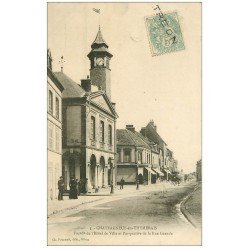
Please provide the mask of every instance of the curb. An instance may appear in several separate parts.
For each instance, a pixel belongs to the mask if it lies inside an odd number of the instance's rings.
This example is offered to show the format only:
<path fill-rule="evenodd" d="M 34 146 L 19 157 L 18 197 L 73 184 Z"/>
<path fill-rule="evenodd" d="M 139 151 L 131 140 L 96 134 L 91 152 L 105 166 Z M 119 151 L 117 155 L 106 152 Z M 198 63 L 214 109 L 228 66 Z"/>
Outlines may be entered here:
<path fill-rule="evenodd" d="M 180 204 L 180 209 L 182 213 L 185 217 L 192 225 L 193 227 L 198 228 L 198 222 L 196 220 L 189 212 L 185 207 L 185 204 L 190 198 L 197 189 L 199 189 L 200 185 L 199 186 L 199 182 L 195 187 L 193 191 L 186 197 L 184 198 Z"/>

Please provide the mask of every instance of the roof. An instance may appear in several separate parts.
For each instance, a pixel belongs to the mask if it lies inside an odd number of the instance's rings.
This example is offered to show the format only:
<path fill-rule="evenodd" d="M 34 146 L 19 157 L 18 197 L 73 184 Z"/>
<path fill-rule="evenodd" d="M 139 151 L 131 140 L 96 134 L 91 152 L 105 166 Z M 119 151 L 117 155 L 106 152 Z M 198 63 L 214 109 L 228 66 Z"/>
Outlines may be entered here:
<path fill-rule="evenodd" d="M 61 92 L 63 92 L 64 88 L 64 87 L 56 76 L 54 72 L 53 74 L 53 72 L 48 66 L 47 68 L 47 75 L 54 83 Z"/>
<path fill-rule="evenodd" d="M 133 132 L 127 129 L 117 129 L 117 145 L 120 146 L 137 146 L 144 147 L 148 149 L 150 149 L 149 145 L 142 139 L 138 136 L 138 132 Z"/>
<path fill-rule="evenodd" d="M 146 136 L 151 140 L 157 144 L 163 143 L 166 144 L 165 142 L 157 132 L 155 128 L 152 124 L 153 123 L 149 122 L 146 127 Z"/>
<path fill-rule="evenodd" d="M 89 54 L 87 55 L 89 58 L 92 57 L 93 54 L 105 54 L 109 56 L 111 58 L 113 56 L 108 50 L 108 46 L 104 39 L 103 38 L 100 27 L 99 25 L 99 29 L 95 39 L 91 46 L 91 50 Z"/>
<path fill-rule="evenodd" d="M 155 152 L 156 153 L 160 153 L 156 150 L 155 146 L 156 144 L 148 139 L 149 138 L 145 137 L 140 133 L 135 131 L 139 137 L 143 140 L 144 140 L 144 142 L 148 144 L 150 146 L 151 150 Z"/>
<path fill-rule="evenodd" d="M 98 45 L 102 44 L 106 45 L 107 48 L 108 46 L 103 38 L 100 27 L 99 25 L 99 29 L 95 39 L 91 46 L 92 48 L 97 44 Z"/>
<path fill-rule="evenodd" d="M 54 72 L 55 75 L 59 81 L 60 81 L 64 88 L 64 90 L 62 93 L 62 98 L 77 97 L 81 97 L 86 93 L 82 88 L 80 85 L 75 82 L 70 78 L 62 72 Z"/>

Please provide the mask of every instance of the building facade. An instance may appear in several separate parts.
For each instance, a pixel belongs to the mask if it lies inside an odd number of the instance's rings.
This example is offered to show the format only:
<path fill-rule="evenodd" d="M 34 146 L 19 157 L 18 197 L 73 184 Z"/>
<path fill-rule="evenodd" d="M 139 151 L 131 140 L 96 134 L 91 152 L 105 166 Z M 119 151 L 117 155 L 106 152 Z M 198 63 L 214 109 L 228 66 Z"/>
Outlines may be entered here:
<path fill-rule="evenodd" d="M 52 60 L 51 53 L 48 49 L 47 54 L 47 136 L 48 134 L 47 143 L 47 157 L 48 163 L 47 161 L 48 169 L 48 193 L 47 197 L 52 200 L 57 198 L 58 192 L 57 186 L 57 182 L 62 174 L 62 139 L 61 141 L 62 135 L 62 92 L 64 89 L 62 85 L 59 81 L 55 75 L 52 70 Z"/>
<path fill-rule="evenodd" d="M 147 138 L 151 141 L 158 145 L 159 153 L 159 164 L 161 172 L 163 172 L 165 168 L 166 171 L 167 169 L 167 162 L 168 152 L 167 145 L 160 135 L 158 134 L 157 130 L 157 126 L 155 125 L 153 120 L 151 120 L 147 125 L 146 127 L 142 127 L 140 132 L 143 136 Z"/>
<path fill-rule="evenodd" d="M 103 39 L 100 28 L 96 37 L 91 46 L 91 51 L 88 56 L 90 60 L 91 69 L 90 70 L 90 78 L 81 80 L 81 85 L 78 84 L 62 72 L 55 73 L 57 77 L 63 85 L 65 89 L 62 96 L 63 104 L 62 103 L 63 126 L 63 152 L 62 161 L 63 175 L 66 189 L 69 189 L 69 182 L 71 178 L 80 179 L 87 181 L 88 192 L 91 192 L 97 188 L 108 187 L 111 183 L 115 183 L 116 170 L 115 165 L 116 120 L 118 116 L 115 110 L 115 104 L 111 102 L 110 62 L 111 54 L 108 50 L 108 46 Z"/>
<path fill-rule="evenodd" d="M 122 177 L 125 181 L 125 184 L 135 184 L 138 178 L 140 184 L 150 184 L 156 182 L 156 172 L 152 170 L 152 152 L 150 146 L 142 135 L 136 131 L 133 125 L 126 125 L 126 129 L 117 129 L 117 181 L 119 182 Z M 154 154 L 154 161 L 157 161 L 158 154 Z"/>

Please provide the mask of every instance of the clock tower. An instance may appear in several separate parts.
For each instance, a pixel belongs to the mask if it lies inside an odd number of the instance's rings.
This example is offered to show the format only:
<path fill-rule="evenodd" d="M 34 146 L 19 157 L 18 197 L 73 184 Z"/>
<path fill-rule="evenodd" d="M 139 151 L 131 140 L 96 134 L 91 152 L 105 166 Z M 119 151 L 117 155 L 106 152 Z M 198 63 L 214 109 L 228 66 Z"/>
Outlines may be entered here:
<path fill-rule="evenodd" d="M 94 41 L 91 46 L 91 52 L 87 55 L 90 61 L 90 77 L 92 84 L 97 86 L 98 88 L 99 89 L 105 91 L 109 99 L 111 100 L 111 79 L 110 60 L 113 56 L 108 50 L 108 46 L 104 40 L 99 25 L 99 29 L 96 37 Z"/>

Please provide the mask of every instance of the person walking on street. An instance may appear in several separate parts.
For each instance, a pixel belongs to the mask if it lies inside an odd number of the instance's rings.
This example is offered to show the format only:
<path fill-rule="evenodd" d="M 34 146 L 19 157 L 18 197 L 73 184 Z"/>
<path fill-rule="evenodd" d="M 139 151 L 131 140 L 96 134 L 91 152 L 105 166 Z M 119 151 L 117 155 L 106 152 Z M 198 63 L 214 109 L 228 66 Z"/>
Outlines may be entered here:
<path fill-rule="evenodd" d="M 137 187 L 136 185 L 136 190 L 139 190 L 139 181 L 140 183 L 139 177 L 137 177 L 136 181 Z"/>
<path fill-rule="evenodd" d="M 59 192 L 58 196 L 58 200 L 63 200 L 64 183 L 63 178 L 62 175 L 58 181 L 58 188 Z"/>
<path fill-rule="evenodd" d="M 122 178 L 120 181 L 120 189 L 123 189 L 123 187 L 125 183 L 125 181 L 123 177 Z"/>

